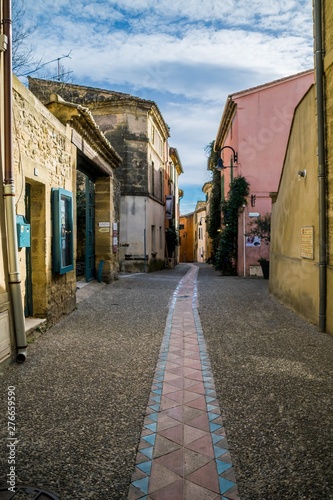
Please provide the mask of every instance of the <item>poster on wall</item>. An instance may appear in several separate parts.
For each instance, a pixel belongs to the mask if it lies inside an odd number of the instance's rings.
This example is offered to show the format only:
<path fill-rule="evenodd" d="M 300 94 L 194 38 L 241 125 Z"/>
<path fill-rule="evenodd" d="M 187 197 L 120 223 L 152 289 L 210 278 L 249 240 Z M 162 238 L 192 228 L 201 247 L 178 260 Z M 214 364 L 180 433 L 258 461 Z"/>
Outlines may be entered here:
<path fill-rule="evenodd" d="M 261 238 L 256 236 L 246 236 L 246 246 L 249 247 L 260 247 L 261 245 Z"/>

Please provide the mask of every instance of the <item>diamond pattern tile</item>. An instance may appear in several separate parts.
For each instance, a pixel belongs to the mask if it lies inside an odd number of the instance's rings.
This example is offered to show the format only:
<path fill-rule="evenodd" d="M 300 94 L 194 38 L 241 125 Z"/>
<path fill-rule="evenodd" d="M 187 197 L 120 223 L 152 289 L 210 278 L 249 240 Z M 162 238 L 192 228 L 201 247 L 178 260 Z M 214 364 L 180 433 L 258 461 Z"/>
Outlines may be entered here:
<path fill-rule="evenodd" d="M 163 339 L 148 404 L 147 410 L 128 496 L 128 500 L 238 500 L 239 496 L 236 481 L 216 393 L 211 369 L 197 307 L 197 294 L 196 283 L 198 268 L 194 265 L 190 265 L 190 269 L 175 290 L 169 311 Z"/>

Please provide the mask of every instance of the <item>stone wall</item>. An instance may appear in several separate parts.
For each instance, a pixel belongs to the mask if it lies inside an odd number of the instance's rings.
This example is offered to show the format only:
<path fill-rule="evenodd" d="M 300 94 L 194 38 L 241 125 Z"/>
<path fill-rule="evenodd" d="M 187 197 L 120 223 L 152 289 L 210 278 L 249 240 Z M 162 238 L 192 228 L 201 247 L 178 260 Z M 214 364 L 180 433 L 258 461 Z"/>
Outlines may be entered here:
<path fill-rule="evenodd" d="M 62 275 L 56 275 L 52 273 L 52 267 L 51 188 L 63 188 L 75 193 L 75 182 L 76 149 L 72 144 L 70 138 L 70 129 L 64 126 L 15 78 L 14 85 L 13 113 L 14 119 L 14 166 L 16 176 L 15 180 L 17 196 L 17 214 L 26 216 L 25 197 L 26 184 L 30 184 L 31 194 L 31 249 L 33 316 L 46 318 L 49 324 L 55 324 L 62 315 L 71 312 L 76 306 L 76 281 L 75 270 Z M 22 281 L 22 292 L 25 296 L 26 260 L 26 248 L 21 248 L 19 253 Z"/>

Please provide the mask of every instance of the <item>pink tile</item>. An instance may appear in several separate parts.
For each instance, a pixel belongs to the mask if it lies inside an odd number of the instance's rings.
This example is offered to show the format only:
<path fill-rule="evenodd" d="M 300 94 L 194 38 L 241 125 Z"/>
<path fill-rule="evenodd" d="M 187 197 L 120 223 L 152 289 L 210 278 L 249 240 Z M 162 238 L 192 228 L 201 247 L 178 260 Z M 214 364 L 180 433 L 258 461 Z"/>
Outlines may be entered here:
<path fill-rule="evenodd" d="M 160 435 L 180 445 L 183 445 L 184 439 L 184 431 L 183 424 L 180 424 L 165 430 L 159 431 L 159 435 Z"/>
<path fill-rule="evenodd" d="M 214 459 L 207 464 L 202 467 L 189 475 L 187 479 L 204 488 L 216 493 L 220 493 L 219 486 L 218 476 Z"/>
<path fill-rule="evenodd" d="M 160 456 L 168 454 L 181 448 L 178 444 L 165 438 L 159 434 L 157 434 L 154 449 L 154 454 L 153 458 L 156 458 Z"/>
<path fill-rule="evenodd" d="M 202 429 L 195 428 L 185 424 L 183 429 L 184 435 L 184 446 L 187 447 L 187 445 L 194 441 L 195 441 L 204 436 L 209 436 L 210 438 L 210 434 L 206 431 L 200 430 Z"/>
<path fill-rule="evenodd" d="M 193 473 L 195 471 L 201 468 L 205 465 L 210 462 L 211 459 L 206 456 L 197 453 L 193 451 L 186 448 L 184 448 L 184 476 L 186 477 Z"/>
<path fill-rule="evenodd" d="M 203 379 L 201 370 L 197 369 L 199 370 L 195 370 L 192 374 L 187 375 L 186 378 L 189 378 L 193 380 L 202 381 Z"/>
<path fill-rule="evenodd" d="M 183 405 L 182 405 L 166 410 L 166 414 L 171 417 L 181 422 L 183 421 L 184 409 Z"/>
<path fill-rule="evenodd" d="M 168 469 L 182 477 L 184 476 L 184 451 L 182 448 L 173 452 L 155 459 L 156 463 Z"/>
<path fill-rule="evenodd" d="M 188 379 L 184 378 L 184 389 L 188 389 L 191 390 L 191 386 L 196 386 L 197 384 L 195 380 Z M 204 388 L 203 383 L 201 384 L 204 392 L 202 394 L 206 393 L 205 392 Z"/>
<path fill-rule="evenodd" d="M 214 451 L 213 449 L 211 436 L 208 434 L 200 438 L 188 444 L 187 443 L 187 448 L 197 452 L 201 454 L 206 455 L 211 458 L 214 459 Z"/>
<path fill-rule="evenodd" d="M 183 421 L 186 422 L 198 416 L 207 413 L 202 410 L 184 405 L 183 408 Z"/>
<path fill-rule="evenodd" d="M 166 396 L 162 396 L 160 406 L 160 410 L 168 410 L 168 409 L 181 406 L 181 403 L 178 402 L 174 400 L 170 399 Z"/>
<path fill-rule="evenodd" d="M 181 389 L 184 387 L 184 382 L 183 377 L 178 377 L 177 379 L 171 380 L 168 381 L 169 385 L 174 385 L 172 386 L 177 387 Z"/>
<path fill-rule="evenodd" d="M 207 414 L 202 414 L 188 421 L 187 424 L 193 427 L 198 428 L 205 431 L 209 432 L 210 429 Z"/>
<path fill-rule="evenodd" d="M 179 403 L 183 403 L 184 401 L 184 390 L 178 390 L 178 391 L 170 393 L 168 393 L 167 397 L 172 400 L 176 401 Z"/>
<path fill-rule="evenodd" d="M 151 474 L 149 484 L 149 489 L 148 491 L 150 496 L 154 492 L 172 484 L 181 479 L 180 476 L 176 475 L 176 474 L 153 461 L 152 466 Z"/>
<path fill-rule="evenodd" d="M 176 420 L 170 417 L 166 414 L 163 412 L 161 412 L 158 419 L 157 426 L 157 432 L 159 432 L 162 430 L 168 429 L 177 425 L 179 425 L 179 421 Z"/>
<path fill-rule="evenodd" d="M 184 500 L 184 487 L 183 480 L 179 480 L 152 493 L 151 492 L 150 498 L 154 500 Z"/>
<path fill-rule="evenodd" d="M 176 389 L 174 385 L 171 385 L 166 382 L 164 382 L 163 385 L 162 393 L 164 394 L 173 393 L 177 390 Z"/>
<path fill-rule="evenodd" d="M 213 492 L 195 484 L 187 480 L 184 483 L 184 500 L 215 500 L 220 499 L 220 496 L 215 496 L 217 495 Z"/>
<path fill-rule="evenodd" d="M 189 406 L 190 406 L 188 403 L 195 400 L 202 398 L 204 396 L 200 396 L 198 393 L 192 392 L 191 391 L 191 387 L 189 387 L 188 390 L 184 390 L 184 404 L 186 404 Z M 193 383 L 192 386 L 196 385 L 197 384 Z M 194 381 L 193 381 L 192 382 L 196 382 Z"/>
<path fill-rule="evenodd" d="M 191 401 L 187 402 L 187 406 L 195 408 L 206 411 L 206 401 L 204 396 L 199 396 L 199 397 L 194 399 Z"/>
<path fill-rule="evenodd" d="M 202 366 L 200 361 L 196 360 L 195 360 L 184 358 L 184 366 L 193 368 L 198 370 L 202 370 Z"/>
<path fill-rule="evenodd" d="M 194 381 L 190 379 L 185 379 L 184 383 L 184 387 L 186 388 L 188 387 L 191 392 L 194 392 L 198 394 L 204 395 L 205 393 L 205 391 L 204 384 L 201 382 L 194 384 L 192 383 L 196 381 Z"/>

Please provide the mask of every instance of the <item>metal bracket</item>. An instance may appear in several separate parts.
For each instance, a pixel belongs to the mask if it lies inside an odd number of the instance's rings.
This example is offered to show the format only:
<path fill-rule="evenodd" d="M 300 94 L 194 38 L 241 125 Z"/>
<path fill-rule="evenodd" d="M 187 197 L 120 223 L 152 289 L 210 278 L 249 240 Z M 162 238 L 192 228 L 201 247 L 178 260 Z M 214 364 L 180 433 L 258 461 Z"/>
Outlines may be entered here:
<path fill-rule="evenodd" d="M 5 52 L 7 50 L 8 42 L 8 37 L 4 34 L 0 34 L 0 52 Z"/>

